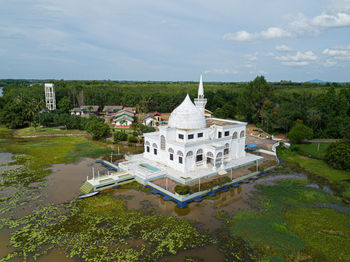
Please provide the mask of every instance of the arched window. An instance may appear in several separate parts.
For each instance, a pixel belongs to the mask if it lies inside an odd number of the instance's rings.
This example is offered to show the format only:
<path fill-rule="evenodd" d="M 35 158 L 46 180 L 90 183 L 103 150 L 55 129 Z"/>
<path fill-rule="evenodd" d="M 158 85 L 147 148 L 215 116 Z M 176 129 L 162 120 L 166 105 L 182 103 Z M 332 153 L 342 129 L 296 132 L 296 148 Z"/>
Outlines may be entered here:
<path fill-rule="evenodd" d="M 146 141 L 145 144 L 146 146 L 150 146 L 150 145 L 149 141 Z"/>
<path fill-rule="evenodd" d="M 160 140 L 160 144 L 161 150 L 165 150 L 166 148 L 166 143 L 165 136 L 163 135 L 161 135 Z"/>
<path fill-rule="evenodd" d="M 172 162 L 174 159 L 174 150 L 171 148 L 168 149 L 169 154 L 169 158 Z"/>
<path fill-rule="evenodd" d="M 240 138 L 243 138 L 245 134 L 244 131 L 241 131 L 240 134 Z"/>
<path fill-rule="evenodd" d="M 203 150 L 202 149 L 198 149 L 196 155 L 196 162 L 199 162 L 203 161 Z"/>
<path fill-rule="evenodd" d="M 156 143 L 153 143 L 152 147 L 153 145 L 153 148 L 158 148 Z"/>
<path fill-rule="evenodd" d="M 207 152 L 207 157 L 212 158 L 214 158 L 214 156 L 212 152 Z"/>
<path fill-rule="evenodd" d="M 234 132 L 232 136 L 233 139 L 237 139 L 237 132 Z"/>
<path fill-rule="evenodd" d="M 222 153 L 220 152 L 216 155 L 216 159 L 215 164 L 217 167 L 221 165 L 222 159 Z"/>
<path fill-rule="evenodd" d="M 224 156 L 227 157 L 229 153 L 229 143 L 226 143 L 225 146 L 224 152 Z"/>
<path fill-rule="evenodd" d="M 187 151 L 186 157 L 192 157 L 193 155 L 193 151 L 189 151 L 188 153 Z"/>
<path fill-rule="evenodd" d="M 182 151 L 177 151 L 178 159 L 179 164 L 182 164 L 183 162 L 183 155 Z"/>

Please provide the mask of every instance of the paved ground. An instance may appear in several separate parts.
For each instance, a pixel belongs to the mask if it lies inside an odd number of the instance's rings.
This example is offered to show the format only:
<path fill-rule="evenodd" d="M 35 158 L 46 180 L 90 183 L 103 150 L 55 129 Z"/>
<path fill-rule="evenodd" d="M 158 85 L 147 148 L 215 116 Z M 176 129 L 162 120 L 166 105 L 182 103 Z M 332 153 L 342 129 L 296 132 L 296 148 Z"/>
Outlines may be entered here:
<path fill-rule="evenodd" d="M 246 139 L 246 144 L 255 144 L 259 146 L 259 148 L 264 149 L 270 151 L 272 151 L 272 145 L 278 142 L 270 139 L 269 139 L 261 137 L 257 137 L 247 134 Z"/>

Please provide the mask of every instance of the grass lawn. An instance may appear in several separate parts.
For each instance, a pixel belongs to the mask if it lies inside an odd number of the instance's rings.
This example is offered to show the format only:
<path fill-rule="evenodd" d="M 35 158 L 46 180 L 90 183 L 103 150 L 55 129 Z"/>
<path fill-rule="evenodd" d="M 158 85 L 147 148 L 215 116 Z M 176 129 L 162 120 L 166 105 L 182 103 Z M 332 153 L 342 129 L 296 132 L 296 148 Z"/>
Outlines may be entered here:
<path fill-rule="evenodd" d="M 298 153 L 289 151 L 284 151 L 281 155 L 282 160 L 285 160 L 298 163 L 302 168 L 311 173 L 325 178 L 331 182 L 336 182 L 350 179 L 350 171 L 339 170 L 335 169 L 327 164 L 325 161 L 311 158 L 299 155 Z"/>
<path fill-rule="evenodd" d="M 332 143 L 330 142 L 325 142 L 323 143 L 311 143 L 299 144 L 295 146 L 297 150 L 298 151 L 304 155 L 309 155 L 313 157 L 316 157 L 321 158 L 325 157 L 327 147 Z"/>
<path fill-rule="evenodd" d="M 33 136 L 48 135 L 67 134 L 86 134 L 86 132 L 81 130 L 66 130 L 65 128 L 55 127 L 36 128 L 36 131 L 34 127 L 27 127 L 29 128 L 25 128 L 17 130 L 14 133 L 15 136 L 20 136 L 18 137 L 25 136 Z"/>

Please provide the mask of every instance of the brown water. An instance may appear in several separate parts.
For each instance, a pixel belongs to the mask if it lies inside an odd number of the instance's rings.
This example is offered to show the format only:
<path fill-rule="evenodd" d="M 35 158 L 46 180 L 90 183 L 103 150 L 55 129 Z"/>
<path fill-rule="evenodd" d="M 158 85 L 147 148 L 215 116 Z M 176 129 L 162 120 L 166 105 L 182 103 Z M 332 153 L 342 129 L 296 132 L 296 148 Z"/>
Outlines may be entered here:
<path fill-rule="evenodd" d="M 112 189 L 113 193 L 116 197 L 121 196 L 131 196 L 132 198 L 126 201 L 129 210 L 142 208 L 142 201 L 146 201 L 161 214 L 167 216 L 180 216 L 202 224 L 204 228 L 215 229 L 221 227 L 221 221 L 217 220 L 213 215 L 219 211 L 227 211 L 232 212 L 250 208 L 249 203 L 252 199 L 252 193 L 255 185 L 270 183 L 275 180 L 286 176 L 278 176 L 268 176 L 251 183 L 242 185 L 238 188 L 230 188 L 228 192 L 220 192 L 213 198 L 205 199 L 201 202 L 195 202 L 191 203 L 185 208 L 178 208 L 174 202 L 170 201 L 164 201 L 160 195 L 156 195 L 131 189 Z M 38 200 L 34 201 L 23 207 L 18 208 L 11 214 L 17 216 L 22 216 L 31 212 L 35 207 L 49 203 L 57 204 L 70 201 L 78 197 L 81 193 L 79 189 L 86 179 L 86 176 L 92 177 L 92 167 L 100 170 L 105 173 L 106 169 L 95 163 L 95 159 L 89 159 L 85 158 L 75 163 L 69 164 L 58 164 L 51 167 L 52 173 L 46 178 L 47 186 L 41 190 L 42 197 Z M 209 246 L 201 248 L 181 252 L 177 255 L 164 258 L 162 261 L 181 261 L 187 256 L 198 257 L 207 261 L 224 261 L 224 256 L 220 252 L 216 246 Z M 13 248 L 9 246 L 10 230 L 4 229 L 0 231 L 0 258 L 13 251 Z M 49 261 L 53 262 L 64 261 L 79 261 L 72 259 L 67 259 L 64 253 L 58 250 L 53 250 L 49 253 L 41 257 L 37 261 Z"/>

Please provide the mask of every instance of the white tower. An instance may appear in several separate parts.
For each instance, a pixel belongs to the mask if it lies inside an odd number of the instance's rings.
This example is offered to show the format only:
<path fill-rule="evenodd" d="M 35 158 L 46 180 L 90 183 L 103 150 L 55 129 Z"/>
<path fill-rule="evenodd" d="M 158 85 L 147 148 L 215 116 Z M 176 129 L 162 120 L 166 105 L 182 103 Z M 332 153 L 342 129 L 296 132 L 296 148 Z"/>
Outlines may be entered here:
<path fill-rule="evenodd" d="M 207 100 L 204 96 L 203 83 L 202 78 L 202 74 L 200 77 L 200 81 L 198 91 L 198 97 L 194 99 L 195 104 L 198 109 L 204 114 L 205 106 L 207 102 Z"/>
<path fill-rule="evenodd" d="M 46 106 L 48 110 L 55 110 L 56 108 L 56 102 L 55 95 L 54 84 L 50 83 L 45 83 L 45 96 Z"/>

